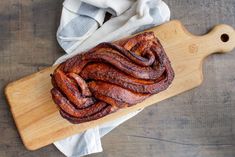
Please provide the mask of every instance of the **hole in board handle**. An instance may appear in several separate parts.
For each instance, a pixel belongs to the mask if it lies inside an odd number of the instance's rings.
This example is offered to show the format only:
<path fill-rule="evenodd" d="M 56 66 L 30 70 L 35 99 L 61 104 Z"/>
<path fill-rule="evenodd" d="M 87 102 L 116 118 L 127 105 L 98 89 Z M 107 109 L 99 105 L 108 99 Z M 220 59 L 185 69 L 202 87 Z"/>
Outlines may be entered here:
<path fill-rule="evenodd" d="M 220 38 L 222 42 L 228 42 L 229 40 L 229 35 L 227 34 L 222 34 Z"/>

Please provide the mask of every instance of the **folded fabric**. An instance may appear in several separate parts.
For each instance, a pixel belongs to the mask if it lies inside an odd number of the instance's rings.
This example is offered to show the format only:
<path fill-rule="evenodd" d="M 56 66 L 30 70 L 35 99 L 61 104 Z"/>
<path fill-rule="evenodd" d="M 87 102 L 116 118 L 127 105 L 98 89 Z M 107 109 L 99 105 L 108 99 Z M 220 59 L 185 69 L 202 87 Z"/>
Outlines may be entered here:
<path fill-rule="evenodd" d="M 109 0 L 64 0 L 60 25 L 57 32 L 57 40 L 61 46 L 68 54 L 61 57 L 57 60 L 55 64 L 61 63 L 67 59 L 92 47 L 102 42 L 106 42 L 116 40 L 141 31 L 146 29 L 163 23 L 169 20 L 170 16 L 170 12 L 168 7 L 162 0 L 121 0 L 117 1 Z M 88 130 L 80 134 L 72 136 L 54 143 L 59 150 L 67 156 L 76 157 L 98 152 L 102 152 L 101 140 L 100 138 L 102 137 L 120 124 L 139 113 L 141 111 L 136 111 L 116 120 Z M 112 18 L 104 23 L 105 15 L 107 12 L 112 14 Z"/>

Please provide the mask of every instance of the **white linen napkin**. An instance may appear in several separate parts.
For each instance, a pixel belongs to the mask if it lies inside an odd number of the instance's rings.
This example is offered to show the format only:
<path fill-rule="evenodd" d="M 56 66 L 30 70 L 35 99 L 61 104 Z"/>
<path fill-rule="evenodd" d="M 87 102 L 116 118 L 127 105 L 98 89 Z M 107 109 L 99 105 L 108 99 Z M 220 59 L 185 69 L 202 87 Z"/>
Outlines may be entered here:
<path fill-rule="evenodd" d="M 117 40 L 151 27 L 164 23 L 170 19 L 170 11 L 167 5 L 161 0 L 121 0 L 117 1 L 111 0 L 64 0 L 60 24 L 57 33 L 57 39 L 62 48 L 66 51 L 67 54 L 59 58 L 55 63 L 56 64 L 60 63 L 71 57 L 88 49 L 102 42 Z M 64 155 L 71 157 L 77 157 L 93 153 L 102 152 L 101 137 L 102 137 L 120 124 L 139 113 L 142 110 L 140 110 L 113 121 L 91 129 L 87 130 L 84 132 L 53 143 Z M 112 14 L 111 19 L 104 23 L 104 20 L 106 12 Z"/>

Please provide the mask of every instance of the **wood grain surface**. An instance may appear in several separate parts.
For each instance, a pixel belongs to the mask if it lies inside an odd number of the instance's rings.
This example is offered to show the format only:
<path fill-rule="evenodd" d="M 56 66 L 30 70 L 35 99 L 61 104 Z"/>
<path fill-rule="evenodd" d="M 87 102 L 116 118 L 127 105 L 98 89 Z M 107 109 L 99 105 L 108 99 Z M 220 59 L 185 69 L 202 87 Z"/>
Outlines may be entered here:
<path fill-rule="evenodd" d="M 222 156 L 231 157 L 235 155 L 234 131 L 235 103 L 235 81 L 234 77 L 235 55 L 234 53 L 224 54 L 223 57 L 215 55 L 209 57 L 203 67 L 204 71 L 204 82 L 200 87 L 176 97 L 152 106 L 148 108 L 135 117 L 123 124 L 103 138 L 104 152 L 94 156 L 202 156 Z M 52 145 L 36 151 L 30 152 L 25 149 L 20 140 L 3 94 L 3 87 L 10 82 L 37 71 L 50 65 L 59 56 L 64 54 L 57 44 L 54 36 L 56 31 L 61 10 L 62 1 L 28 1 L 24 0 L 18 1 L 4 1 L 0 2 L 0 78 L 1 95 L 0 104 L 0 129 L 2 137 L 0 141 L 0 156 L 64 156 Z M 172 18 L 176 18 L 181 20 L 191 32 L 198 34 L 203 34 L 214 25 L 220 23 L 226 23 L 235 26 L 235 2 L 232 0 L 221 1 L 217 0 L 193 0 L 189 1 L 183 0 L 175 1 L 167 1 L 171 8 L 172 14 Z"/>

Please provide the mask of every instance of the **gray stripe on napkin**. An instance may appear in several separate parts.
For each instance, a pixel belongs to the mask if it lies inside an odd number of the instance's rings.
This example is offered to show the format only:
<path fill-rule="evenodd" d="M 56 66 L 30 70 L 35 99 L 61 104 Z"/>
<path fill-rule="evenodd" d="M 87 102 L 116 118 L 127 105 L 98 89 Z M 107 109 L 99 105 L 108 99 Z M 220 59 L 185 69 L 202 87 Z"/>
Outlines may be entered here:
<path fill-rule="evenodd" d="M 93 27 L 95 24 L 98 28 L 98 23 L 93 19 L 89 17 L 81 15 L 78 15 L 77 17 L 72 20 L 62 28 L 58 35 L 62 37 L 82 37 L 87 33 L 88 33 L 92 26 Z M 78 41 L 76 40 L 65 41 L 63 40 L 59 40 L 60 45 L 66 50 L 70 48 L 72 46 Z"/>
<path fill-rule="evenodd" d="M 70 21 L 69 23 L 65 25 L 59 34 L 60 36 L 67 37 L 81 37 L 89 31 L 92 26 L 97 25 L 97 22 L 93 19 L 89 17 L 81 15 L 78 16 Z"/>
<path fill-rule="evenodd" d="M 87 16 L 93 18 L 95 17 L 100 9 L 101 8 L 96 7 L 86 3 L 82 2 L 78 11 L 78 14 Z"/>

